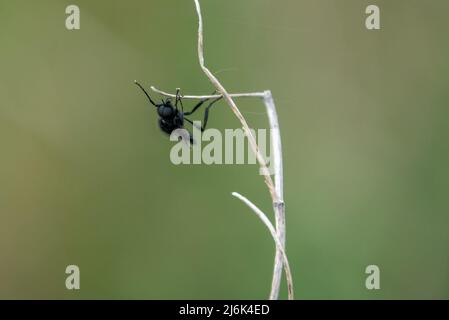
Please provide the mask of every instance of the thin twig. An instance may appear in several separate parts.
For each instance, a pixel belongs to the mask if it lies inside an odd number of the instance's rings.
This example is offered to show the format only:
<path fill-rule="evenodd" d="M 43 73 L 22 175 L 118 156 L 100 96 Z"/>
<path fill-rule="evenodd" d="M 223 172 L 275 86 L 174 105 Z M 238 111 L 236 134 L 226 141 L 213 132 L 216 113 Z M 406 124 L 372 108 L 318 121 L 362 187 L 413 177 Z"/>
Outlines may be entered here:
<path fill-rule="evenodd" d="M 277 114 L 273 98 L 272 97 L 271 91 L 265 91 L 265 95 L 263 99 L 266 108 L 271 130 L 273 160 L 274 164 L 275 184 L 275 190 L 278 197 L 277 201 L 273 200 L 273 207 L 275 216 L 277 235 L 284 249 L 285 249 L 286 234 L 285 215 L 285 205 L 283 199 L 283 167 L 282 146 L 281 142 L 280 131 Z M 278 249 L 276 253 L 273 273 L 272 288 L 270 295 L 270 299 L 278 299 L 279 292 L 282 273 L 282 253 Z"/>
<path fill-rule="evenodd" d="M 250 206 L 268 227 L 276 244 L 276 252 L 271 290 L 270 295 L 270 299 L 278 299 L 283 266 L 286 274 L 289 299 L 293 299 L 293 283 L 289 266 L 285 252 L 285 207 L 283 199 L 283 182 L 282 151 L 278 120 L 275 105 L 270 91 L 247 93 L 239 93 L 229 94 L 219 81 L 205 65 L 204 61 L 203 44 L 203 24 L 200 5 L 198 0 L 194 0 L 198 17 L 198 56 L 200 65 L 203 71 L 212 83 L 221 94 L 213 95 L 185 95 L 181 98 L 188 99 L 197 99 L 216 98 L 223 97 L 241 123 L 244 131 L 248 138 L 249 144 L 255 154 L 261 168 L 260 172 L 264 175 L 264 179 L 272 198 L 274 213 L 275 213 L 276 229 L 261 211 L 246 198 L 236 193 L 232 193 Z M 262 155 L 256 142 L 255 138 L 246 121 L 233 100 L 233 99 L 242 97 L 257 97 L 262 99 L 265 105 L 271 129 L 275 181 L 272 180 L 265 160 Z M 155 92 L 168 97 L 176 97 L 176 95 L 162 91 L 152 86 L 151 89 Z"/>
<path fill-rule="evenodd" d="M 273 156 L 275 181 L 275 190 L 278 195 L 278 201 L 273 203 L 273 208 L 275 213 L 277 236 L 284 248 L 285 246 L 286 231 L 285 220 L 285 205 L 283 199 L 283 179 L 282 156 L 282 149 L 277 114 L 274 102 L 270 91 L 263 91 L 265 92 L 239 93 L 229 94 L 232 98 L 253 97 L 262 98 L 266 108 L 271 130 L 271 134 L 274 158 Z M 276 299 L 278 298 L 282 272 L 283 257 L 281 252 L 277 247 L 273 273 L 272 288 L 270 295 L 270 299 Z M 222 95 L 182 95 L 181 97 L 185 99 L 205 99 L 222 97 Z M 164 96 L 175 98 L 176 94 L 166 92 L 151 86 L 151 89 L 155 92 Z"/>
<path fill-rule="evenodd" d="M 232 98 L 251 97 L 257 97 L 261 98 L 265 97 L 266 92 L 255 92 L 253 93 L 233 93 L 228 95 L 232 97 Z M 183 99 L 213 99 L 221 97 L 223 97 L 223 95 L 219 94 L 221 95 L 181 95 L 179 96 Z M 151 90 L 155 92 L 164 96 L 169 97 L 175 98 L 177 94 L 168 93 L 158 89 L 156 87 L 152 86 L 151 85 Z"/>
<path fill-rule="evenodd" d="M 259 217 L 269 230 L 275 242 L 277 248 L 281 253 L 283 261 L 284 268 L 287 280 L 288 290 L 288 296 L 289 300 L 293 300 L 294 298 L 293 288 L 292 284 L 293 282 L 290 268 L 286 253 L 285 252 L 284 247 L 275 229 L 270 221 L 264 213 L 255 205 L 249 200 L 245 197 L 236 192 L 233 192 L 232 195 L 240 200 L 253 210 L 255 214 Z"/>
<path fill-rule="evenodd" d="M 269 173 L 266 162 L 259 149 L 253 134 L 250 129 L 245 119 L 237 107 L 232 98 L 224 87 L 206 66 L 205 67 L 203 48 L 203 24 L 200 4 L 198 0 L 194 0 L 195 2 L 198 18 L 198 57 L 200 66 L 210 81 L 223 96 L 225 100 L 228 104 L 241 123 L 244 131 L 248 138 L 249 143 L 258 161 L 267 186 L 273 199 L 277 199 L 274 184 Z"/>
<path fill-rule="evenodd" d="M 199 0 L 194 0 L 198 17 L 198 53 L 199 63 L 203 71 L 215 87 L 221 94 L 241 123 L 244 131 L 248 138 L 249 143 L 259 163 L 266 184 L 271 195 L 275 214 L 277 235 L 276 239 L 280 242 L 281 246 L 276 246 L 276 253 L 271 292 L 270 293 L 270 299 L 278 299 L 282 273 L 283 257 L 285 254 L 285 206 L 283 200 L 283 184 L 282 161 L 282 151 L 277 114 L 270 90 L 265 92 L 263 98 L 269 118 L 270 126 L 272 128 L 274 160 L 276 185 L 273 183 L 266 162 L 261 153 L 254 137 L 245 119 L 239 110 L 231 96 L 219 81 L 205 65 L 204 57 L 203 38 L 203 22 Z M 291 277 L 287 279 L 289 289 L 293 290 L 292 280 Z"/>

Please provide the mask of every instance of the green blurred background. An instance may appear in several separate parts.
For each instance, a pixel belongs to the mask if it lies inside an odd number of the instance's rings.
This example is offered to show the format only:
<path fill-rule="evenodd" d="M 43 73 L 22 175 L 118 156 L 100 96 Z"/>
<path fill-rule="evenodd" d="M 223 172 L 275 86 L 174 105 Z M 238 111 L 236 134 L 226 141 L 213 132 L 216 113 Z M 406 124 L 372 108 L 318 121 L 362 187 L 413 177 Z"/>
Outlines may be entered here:
<path fill-rule="evenodd" d="M 269 293 L 275 245 L 264 225 L 230 192 L 241 192 L 272 216 L 270 198 L 256 165 L 208 165 L 175 166 L 168 160 L 172 143 L 158 130 L 155 113 L 133 82 L 134 78 L 170 91 L 177 87 L 190 94 L 206 94 L 213 90 L 198 66 L 196 51 L 197 20 L 192 1 L 167 0 L 97 1 L 0 1 L 0 298 L 222 299 L 265 299 Z M 230 92 L 272 90 L 277 105 L 284 149 L 285 189 L 287 224 L 287 248 L 294 277 L 297 299 L 449 298 L 449 90 L 448 0 L 367 1 L 353 0 L 202 0 L 207 64 Z M 260 101 L 241 100 L 237 102 L 253 128 L 267 128 L 267 119 Z M 210 126 L 222 129 L 239 127 L 239 123 L 224 102 L 211 111 Z M 368 31 L 365 27 L 365 7 L 373 3 L 381 7 L 381 31 Z M 65 27 L 65 7 L 73 3 L 81 8 L 81 31 L 68 31 Z M 65 287 L 65 267 L 73 263 L 81 268 L 81 291 L 68 291 Z M 381 269 L 381 290 L 369 291 L 365 288 L 365 268 L 374 263 Z M 284 284 L 281 298 L 286 298 Z"/>

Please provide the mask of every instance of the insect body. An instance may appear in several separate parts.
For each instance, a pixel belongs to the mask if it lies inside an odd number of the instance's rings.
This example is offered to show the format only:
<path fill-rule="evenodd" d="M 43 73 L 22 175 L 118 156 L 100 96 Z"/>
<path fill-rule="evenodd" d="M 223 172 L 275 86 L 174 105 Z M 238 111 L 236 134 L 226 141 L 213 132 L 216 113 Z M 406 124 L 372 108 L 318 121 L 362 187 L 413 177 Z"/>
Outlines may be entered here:
<path fill-rule="evenodd" d="M 187 115 L 191 115 L 197 110 L 206 102 L 211 99 L 204 99 L 198 102 L 193 108 L 190 112 L 184 112 L 184 110 L 180 94 L 178 88 L 176 92 L 176 97 L 174 106 L 169 98 L 165 100 L 162 99 L 162 103 L 156 104 L 151 98 L 145 89 L 136 80 L 135 83 L 144 93 L 147 97 L 149 101 L 153 106 L 157 108 L 157 112 L 159 117 L 158 122 L 160 128 L 164 132 L 170 135 L 174 130 L 184 128 L 184 121 L 185 121 L 193 125 L 193 122 L 185 117 Z M 216 102 L 222 98 L 220 97 L 211 101 L 205 110 L 203 124 L 200 130 L 204 131 L 206 127 L 208 119 L 209 110 L 213 105 Z M 190 136 L 190 142 L 193 143 L 193 138 L 191 133 Z M 178 109 L 178 103 L 180 104 L 181 110 Z"/>

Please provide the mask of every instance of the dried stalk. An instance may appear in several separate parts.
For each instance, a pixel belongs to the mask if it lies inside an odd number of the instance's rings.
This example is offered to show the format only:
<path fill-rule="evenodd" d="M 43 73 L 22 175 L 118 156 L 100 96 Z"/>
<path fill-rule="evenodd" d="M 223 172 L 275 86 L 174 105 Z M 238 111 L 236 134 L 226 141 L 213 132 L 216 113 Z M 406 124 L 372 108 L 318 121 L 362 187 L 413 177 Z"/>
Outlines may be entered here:
<path fill-rule="evenodd" d="M 265 92 L 255 92 L 253 93 L 237 93 L 229 94 L 232 98 L 249 97 L 258 97 L 262 98 L 265 97 Z M 213 99 L 218 98 L 223 96 L 221 94 L 217 94 L 215 95 L 181 95 L 182 100 L 183 99 Z M 167 92 L 160 90 L 153 86 L 150 86 L 151 90 L 157 93 L 167 97 L 176 98 L 176 94 L 167 93 Z"/>
<path fill-rule="evenodd" d="M 195 2 L 199 22 L 198 27 L 198 55 L 200 66 L 210 81 L 223 96 L 225 100 L 241 123 L 244 131 L 248 138 L 249 143 L 253 151 L 260 166 L 267 186 L 273 199 L 277 199 L 274 184 L 269 173 L 266 162 L 259 149 L 253 134 L 252 134 L 246 121 L 233 100 L 226 90 L 218 80 L 206 66 L 205 66 L 203 50 L 203 25 L 200 5 L 198 0 L 194 0 Z"/>
<path fill-rule="evenodd" d="M 204 72 L 211 82 L 221 94 L 241 123 L 263 172 L 265 181 L 271 195 L 276 218 L 276 222 L 277 234 L 283 249 L 285 248 L 285 208 L 283 200 L 283 187 L 282 162 L 281 143 L 277 118 L 273 100 L 269 91 L 267 91 L 264 100 L 270 120 L 270 125 L 275 131 L 273 135 L 278 137 L 273 138 L 273 142 L 275 157 L 275 173 L 277 182 L 277 186 L 275 187 L 272 180 L 263 157 L 260 152 L 255 139 L 245 119 L 237 107 L 232 98 L 218 80 L 205 65 L 204 59 L 203 32 L 203 24 L 200 4 L 198 0 L 194 0 L 198 17 L 198 55 L 200 65 Z M 280 283 L 282 272 L 282 263 L 283 265 L 282 253 L 278 248 L 276 251 L 275 263 L 273 275 L 272 288 L 270 295 L 270 299 L 277 299 L 279 294 Z"/>
<path fill-rule="evenodd" d="M 283 181 L 282 150 L 278 120 L 275 105 L 270 91 L 250 93 L 241 93 L 229 94 L 219 81 L 205 65 L 203 42 L 203 22 L 199 0 L 194 0 L 198 17 L 198 55 L 200 67 L 220 94 L 216 95 L 201 95 L 197 96 L 189 95 L 183 95 L 182 98 L 187 99 L 194 99 L 217 98 L 222 96 L 239 120 L 248 139 L 250 147 L 255 154 L 265 181 L 271 196 L 275 215 L 276 227 L 275 229 L 271 223 L 263 212 L 259 209 L 246 198 L 237 193 L 232 194 L 248 205 L 261 219 L 268 228 L 276 244 L 276 252 L 271 290 L 269 299 L 278 299 L 282 274 L 282 269 L 284 268 L 286 276 L 288 291 L 288 298 L 293 300 L 293 282 L 290 269 L 285 251 L 285 205 L 283 199 Z M 260 151 L 254 136 L 245 119 L 232 98 L 239 98 L 240 97 L 257 97 L 262 98 L 266 108 L 271 130 L 275 181 L 273 182 L 265 160 Z M 162 91 L 152 86 L 153 91 L 168 97 L 176 97 L 176 95 Z"/>
<path fill-rule="evenodd" d="M 284 246 L 281 242 L 275 229 L 265 214 L 256 206 L 249 200 L 245 197 L 236 192 L 233 192 L 232 195 L 238 198 L 253 210 L 256 214 L 268 228 L 275 242 L 277 248 L 282 256 L 287 281 L 288 291 L 288 296 L 289 300 L 294 300 L 293 286 L 293 282 L 290 268 L 286 253 L 285 254 Z"/>
<path fill-rule="evenodd" d="M 277 235 L 281 244 L 285 247 L 286 230 L 285 221 L 285 205 L 283 199 L 283 184 L 282 149 L 280 137 L 280 132 L 277 114 L 271 91 L 267 91 L 262 92 L 242 93 L 234 93 L 228 94 L 231 98 L 254 97 L 262 98 L 265 105 L 270 125 L 273 150 L 272 149 L 273 155 L 275 183 L 275 191 L 277 195 L 277 200 L 273 199 L 273 207 L 275 215 Z M 282 272 L 282 266 L 283 260 L 281 251 L 277 248 L 276 253 L 273 273 L 272 286 L 270 294 L 270 299 L 273 300 L 278 299 Z M 182 99 L 206 99 L 222 97 L 223 95 L 220 94 L 216 95 L 182 95 Z M 175 98 L 176 94 L 171 94 L 151 86 L 152 91 L 167 97 Z M 289 286 L 293 286 L 291 282 Z"/>

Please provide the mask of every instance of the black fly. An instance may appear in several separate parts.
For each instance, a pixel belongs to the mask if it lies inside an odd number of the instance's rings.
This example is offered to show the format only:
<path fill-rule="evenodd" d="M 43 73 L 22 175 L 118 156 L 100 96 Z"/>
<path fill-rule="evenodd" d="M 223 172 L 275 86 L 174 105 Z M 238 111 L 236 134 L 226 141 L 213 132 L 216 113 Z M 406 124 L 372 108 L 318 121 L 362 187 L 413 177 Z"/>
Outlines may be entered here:
<path fill-rule="evenodd" d="M 169 97 L 166 100 L 162 99 L 162 103 L 156 104 L 151 98 L 145 89 L 136 80 L 135 83 L 144 93 L 147 97 L 150 103 L 157 108 L 157 112 L 159 117 L 158 124 L 161 130 L 166 133 L 170 135 L 174 130 L 184 128 L 184 121 L 186 121 L 193 125 L 193 122 L 185 117 L 187 115 L 191 115 L 198 109 L 206 102 L 211 99 L 204 99 L 198 102 L 193 108 L 190 112 L 184 112 L 184 110 L 180 94 L 178 88 L 176 91 L 176 95 L 175 104 L 173 105 Z M 219 101 L 223 97 L 218 97 L 210 102 L 206 108 L 204 113 L 204 117 L 203 124 L 199 130 L 204 131 L 206 127 L 208 119 L 209 109 L 213 106 L 215 102 Z M 193 138 L 190 132 L 190 143 L 193 143 Z M 178 109 L 178 103 L 180 104 L 181 110 Z"/>

